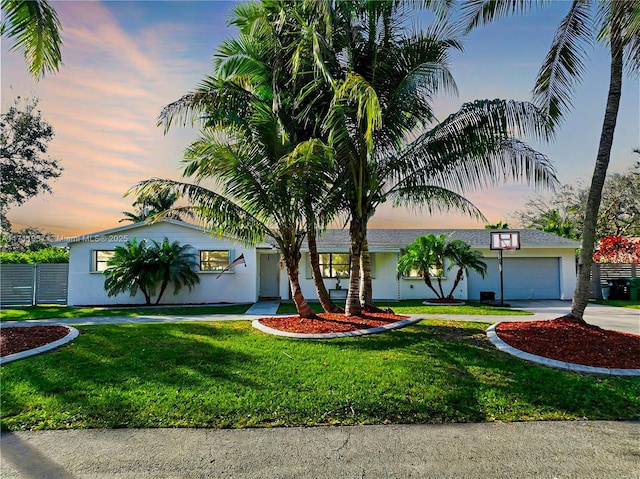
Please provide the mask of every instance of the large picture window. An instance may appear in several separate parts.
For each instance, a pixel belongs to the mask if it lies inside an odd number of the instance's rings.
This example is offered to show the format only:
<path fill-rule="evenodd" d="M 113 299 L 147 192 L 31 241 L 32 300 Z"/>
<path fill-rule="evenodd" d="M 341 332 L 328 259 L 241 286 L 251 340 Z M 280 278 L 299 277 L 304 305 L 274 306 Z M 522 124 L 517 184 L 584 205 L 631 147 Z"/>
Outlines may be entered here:
<path fill-rule="evenodd" d="M 320 270 L 321 270 L 323 278 L 345 278 L 349 276 L 350 264 L 350 255 L 347 253 L 324 253 L 319 255 Z"/>
<path fill-rule="evenodd" d="M 222 271 L 230 262 L 230 254 L 229 250 L 200 250 L 200 271 Z"/>
<path fill-rule="evenodd" d="M 111 250 L 93 250 L 93 259 L 92 270 L 96 272 L 101 272 L 106 270 L 108 261 L 115 255 L 115 251 Z"/>

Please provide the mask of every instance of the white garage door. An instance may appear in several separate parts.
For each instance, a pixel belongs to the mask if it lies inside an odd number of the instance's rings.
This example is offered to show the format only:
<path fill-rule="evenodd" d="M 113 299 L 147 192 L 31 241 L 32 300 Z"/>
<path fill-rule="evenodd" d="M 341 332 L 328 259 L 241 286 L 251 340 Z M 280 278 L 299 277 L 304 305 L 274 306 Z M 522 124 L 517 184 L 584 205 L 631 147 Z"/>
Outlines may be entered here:
<path fill-rule="evenodd" d="M 512 258 L 504 257 L 504 299 L 560 299 L 560 263 L 559 258 Z M 470 272 L 468 287 L 468 296 L 470 300 L 479 300 L 481 291 L 494 291 L 496 299 L 500 299 L 500 278 L 497 258 L 485 258 L 484 260 L 488 267 L 488 274 L 484 279 L 476 273 Z"/>

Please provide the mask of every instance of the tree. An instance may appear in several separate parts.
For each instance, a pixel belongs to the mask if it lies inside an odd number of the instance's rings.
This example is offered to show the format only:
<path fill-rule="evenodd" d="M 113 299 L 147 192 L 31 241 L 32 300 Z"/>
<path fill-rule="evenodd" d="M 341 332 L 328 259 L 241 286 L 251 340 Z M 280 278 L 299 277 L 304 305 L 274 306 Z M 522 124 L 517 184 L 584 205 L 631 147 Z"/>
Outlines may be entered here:
<path fill-rule="evenodd" d="M 61 63 L 61 53 L 60 48 L 63 44 L 60 34 L 62 28 L 55 10 L 47 0 L 2 0 L 1 4 L 2 16 L 2 21 L 0 25 L 0 33 L 14 40 L 11 50 L 22 50 L 30 73 L 37 79 L 45 76 L 45 74 L 57 72 Z"/>
<path fill-rule="evenodd" d="M 151 220 L 161 214 L 167 212 L 165 217 L 180 220 L 185 216 L 185 212 L 175 211 L 177 210 L 169 211 L 174 205 L 178 198 L 177 194 L 167 191 L 160 194 L 151 196 L 140 196 L 131 204 L 137 209 L 133 212 L 123 212 L 125 217 L 118 222 L 130 221 L 134 223 L 142 222 L 147 220 Z"/>
<path fill-rule="evenodd" d="M 3 229 L 10 230 L 10 224 L 6 217 L 6 213 L 11 205 L 21 205 L 30 198 L 42 192 L 51 192 L 49 181 L 60 176 L 62 169 L 56 160 L 45 157 L 49 144 L 54 134 L 52 126 L 42 119 L 40 110 L 36 110 L 38 99 L 32 99 L 23 101 L 18 97 L 8 111 L 0 116 L 0 166 L 1 170 L 0 207 L 0 217 Z"/>
<path fill-rule="evenodd" d="M 584 0 L 574 0 L 556 32 L 550 49 L 539 71 L 534 90 L 534 102 L 544 110 L 553 126 L 557 126 L 571 107 L 572 97 L 575 86 L 582 78 L 585 72 L 585 62 L 588 57 L 587 48 L 591 46 L 594 38 L 607 46 L 610 56 L 610 71 L 609 88 L 595 166 L 587 198 L 578 266 L 578 276 L 570 316 L 581 321 L 589 299 L 592 257 L 596 240 L 596 229 L 603 188 L 607 173 L 622 91 L 623 73 L 625 64 L 630 71 L 635 72 L 640 68 L 640 0 L 612 0 L 599 2 L 594 17 L 592 8 L 594 2 Z M 496 2 L 492 0 L 473 0 L 463 4 L 468 30 L 508 14 L 525 12 L 535 4 L 541 5 L 542 1 L 512 1 Z"/>
<path fill-rule="evenodd" d="M 351 266 L 346 315 L 357 315 L 370 296 L 371 275 L 367 267 L 366 235 L 368 222 L 380 203 L 391 200 L 394 204 L 437 209 L 457 208 L 481 218 L 480 212 L 459 193 L 495 183 L 498 178 L 521 179 L 523 172 L 532 183 L 551 184 L 555 179 L 552 168 L 545 157 L 512 136 L 514 131 L 543 140 L 547 138 L 548 130 L 544 120 L 533 105 L 521 102 L 497 100 L 468 103 L 458 112 L 441 122 L 437 122 L 430 103 L 441 92 L 456 93 L 455 83 L 447 68 L 448 49 L 460 47 L 450 28 L 441 21 L 422 31 L 409 32 L 401 27 L 411 9 L 401 2 L 385 1 L 360 2 L 336 2 L 326 17 L 332 20 L 309 36 L 307 51 L 313 52 L 319 74 L 314 85 L 323 81 L 334 90 L 331 106 L 323 122 L 324 131 L 336 153 L 339 178 L 343 181 L 344 208 L 349 216 Z M 407 138 L 415 138 L 408 146 Z"/>
<path fill-rule="evenodd" d="M 597 263 L 640 263 L 640 241 L 629 238 L 618 236 L 611 236 L 602 239 L 599 243 L 597 248 L 593 255 L 593 261 Z"/>
<path fill-rule="evenodd" d="M 154 240 L 150 246 L 145 240 L 138 241 L 136 237 L 126 242 L 124 246 L 115 246 L 114 255 L 107 263 L 107 268 L 103 273 L 106 277 L 104 287 L 110 297 L 127 291 L 133 298 L 139 290 L 143 293 L 146 305 L 150 305 L 158 287 L 161 288 L 154 304 L 159 304 L 165 290 L 171 282 L 174 286 L 174 294 L 178 293 L 183 285 L 191 290 L 195 284 L 199 283 L 199 278 L 196 272 L 197 265 L 193 253 L 188 252 L 193 248 L 189 245 L 181 245 L 176 241 L 170 243 L 166 237 L 161 244 Z"/>
<path fill-rule="evenodd" d="M 0 250 L 10 252 L 24 252 L 35 251 L 50 248 L 55 236 L 51 233 L 41 231 L 35 227 L 28 227 L 15 232 L 3 232 L 0 236 L 1 245 Z"/>
<path fill-rule="evenodd" d="M 484 228 L 489 230 L 500 229 L 509 229 L 509 225 L 506 222 L 500 221 L 496 224 L 486 224 Z"/>
<path fill-rule="evenodd" d="M 473 270 L 485 278 L 487 273 L 487 265 L 482 261 L 483 257 L 482 253 L 476 250 L 472 250 L 471 246 L 467 243 L 461 240 L 452 240 L 448 246 L 447 256 L 450 261 L 449 271 L 457 266 L 458 269 L 454 283 L 447 297 L 453 299 L 453 293 L 463 277 L 463 272 L 468 278 L 469 270 Z"/>
<path fill-rule="evenodd" d="M 461 240 L 448 241 L 446 235 L 430 235 L 418 237 L 414 242 L 405 249 L 401 250 L 401 255 L 398 262 L 397 269 L 398 273 L 406 275 L 415 272 L 423 278 L 427 287 L 433 291 L 438 299 L 453 299 L 453 293 L 463 277 L 463 272 L 467 273 L 471 269 L 486 277 L 487 266 L 482 260 L 483 256 L 480 252 L 472 250 L 470 245 Z M 447 270 L 458 268 L 454 282 L 448 294 L 444 293 L 442 282 L 446 265 Z M 435 288 L 431 279 L 435 275 L 439 289 Z"/>

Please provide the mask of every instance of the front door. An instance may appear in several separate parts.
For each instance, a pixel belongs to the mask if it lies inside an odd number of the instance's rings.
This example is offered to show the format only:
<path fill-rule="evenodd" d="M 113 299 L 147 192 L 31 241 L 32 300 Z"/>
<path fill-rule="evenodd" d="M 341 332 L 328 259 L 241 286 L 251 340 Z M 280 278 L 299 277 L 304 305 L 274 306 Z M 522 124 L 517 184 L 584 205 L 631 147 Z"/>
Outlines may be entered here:
<path fill-rule="evenodd" d="M 260 257 L 260 275 L 259 296 L 262 298 L 276 298 L 280 297 L 279 284 L 279 264 L 280 254 L 262 254 Z"/>

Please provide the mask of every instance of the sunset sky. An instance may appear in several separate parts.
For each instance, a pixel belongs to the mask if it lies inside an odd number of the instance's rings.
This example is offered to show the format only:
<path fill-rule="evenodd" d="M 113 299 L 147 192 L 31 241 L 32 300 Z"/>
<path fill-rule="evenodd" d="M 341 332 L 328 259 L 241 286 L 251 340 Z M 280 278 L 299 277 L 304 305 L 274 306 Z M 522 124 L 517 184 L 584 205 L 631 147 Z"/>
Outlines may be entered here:
<path fill-rule="evenodd" d="M 222 39 L 234 36 L 234 30 L 226 27 L 234 2 L 214 1 L 110 1 L 53 1 L 63 26 L 63 63 L 61 71 L 38 82 L 29 77 L 22 54 L 8 51 L 10 45 L 3 37 L 1 58 L 2 112 L 6 111 L 16 97 L 39 97 L 43 118 L 54 126 L 55 134 L 48 155 L 59 160 L 65 171 L 52 185 L 54 194 L 43 194 L 9 211 L 14 230 L 27 226 L 36 226 L 60 237 L 93 232 L 118 226 L 123 211 L 132 211 L 131 198 L 123 198 L 123 192 L 140 180 L 155 177 L 180 178 L 180 162 L 184 148 L 197 136 L 196 128 L 174 128 L 166 136 L 155 122 L 162 107 L 193 89 L 211 69 L 212 55 Z M 453 55 L 452 71 L 461 93 L 458 98 L 439 98 L 435 108 L 440 120 L 459 108 L 463 102 L 487 98 L 529 100 L 535 76 L 568 3 L 561 1 L 536 14 L 507 19 L 475 31 L 464 40 L 465 52 Z M 587 77 L 576 93 L 575 106 L 552 144 L 532 145 L 554 160 L 561 183 L 572 183 L 579 179 L 588 182 L 594 165 L 608 86 L 608 57 L 601 44 L 591 54 Z M 637 160 L 632 150 L 639 145 L 639 91 L 637 79 L 625 77 L 623 98 L 609 171 L 625 171 Z M 482 223 L 456 214 L 436 215 L 382 207 L 370 223 L 371 228 L 410 228 L 483 227 Z M 523 186 L 511 185 L 467 195 L 493 223 L 510 218 L 535 192 Z"/>

